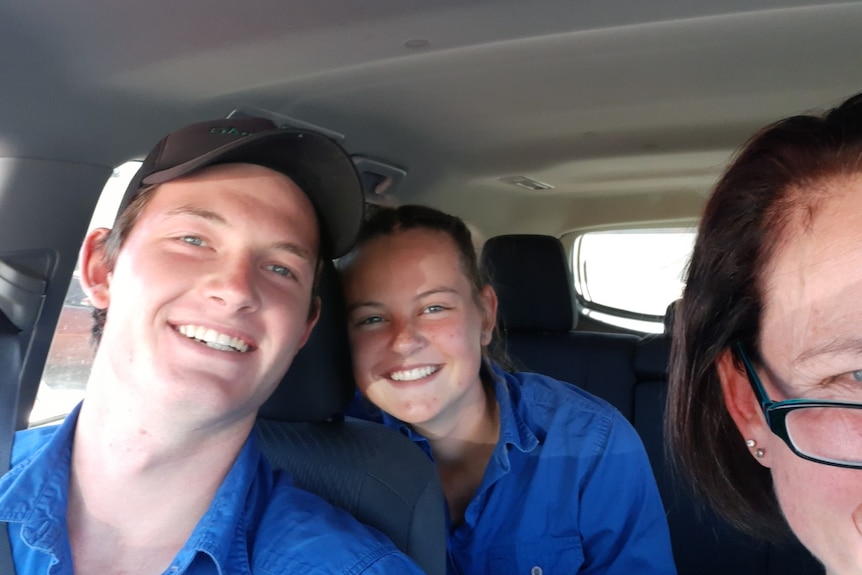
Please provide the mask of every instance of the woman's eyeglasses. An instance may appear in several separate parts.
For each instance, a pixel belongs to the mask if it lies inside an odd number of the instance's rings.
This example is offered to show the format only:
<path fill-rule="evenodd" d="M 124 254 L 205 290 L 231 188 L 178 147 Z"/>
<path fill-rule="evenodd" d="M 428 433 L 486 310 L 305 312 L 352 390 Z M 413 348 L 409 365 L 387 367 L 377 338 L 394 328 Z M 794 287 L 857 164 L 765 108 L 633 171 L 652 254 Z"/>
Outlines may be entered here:
<path fill-rule="evenodd" d="M 741 343 L 735 343 L 732 350 L 744 365 L 750 384 L 761 407 L 770 430 L 784 441 L 794 453 L 805 459 L 828 465 L 851 468 L 862 468 L 862 403 L 828 400 L 792 399 L 774 402 L 769 398 L 763 385 Z"/>

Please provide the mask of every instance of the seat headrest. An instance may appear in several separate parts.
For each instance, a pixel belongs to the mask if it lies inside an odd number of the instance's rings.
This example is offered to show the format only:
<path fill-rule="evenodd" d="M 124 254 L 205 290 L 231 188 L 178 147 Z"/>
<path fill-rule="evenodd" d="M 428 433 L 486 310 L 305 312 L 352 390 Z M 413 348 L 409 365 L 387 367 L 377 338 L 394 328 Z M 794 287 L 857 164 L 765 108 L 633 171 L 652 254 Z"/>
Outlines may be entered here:
<path fill-rule="evenodd" d="M 326 260 L 321 271 L 319 290 L 322 307 L 320 317 L 308 341 L 295 357 L 288 371 L 273 394 L 260 408 L 259 417 L 280 421 L 299 422 L 323 421 L 342 414 L 354 392 L 354 384 L 349 344 L 347 337 L 345 308 L 339 278 L 332 263 Z"/>
<path fill-rule="evenodd" d="M 574 328 L 576 321 L 573 290 L 565 249 L 558 238 L 542 235 L 503 235 L 491 238 L 485 244 L 481 255 L 482 264 L 489 273 L 498 296 L 499 319 L 504 330 L 528 330 L 548 332 L 568 332 Z"/>
<path fill-rule="evenodd" d="M 668 337 L 672 337 L 676 312 L 680 299 L 678 299 L 669 303 L 666 309 L 663 322 L 664 335 Z"/>

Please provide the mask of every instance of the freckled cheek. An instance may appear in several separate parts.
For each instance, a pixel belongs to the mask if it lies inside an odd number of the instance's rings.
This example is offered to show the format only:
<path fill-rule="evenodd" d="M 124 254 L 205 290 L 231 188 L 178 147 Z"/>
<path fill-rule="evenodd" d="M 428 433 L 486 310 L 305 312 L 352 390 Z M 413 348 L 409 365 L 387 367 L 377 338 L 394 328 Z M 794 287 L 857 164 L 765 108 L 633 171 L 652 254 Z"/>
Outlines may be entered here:
<path fill-rule="evenodd" d="M 454 328 L 448 328 L 437 332 L 434 339 L 443 347 L 448 351 L 447 355 L 455 356 L 470 355 L 481 351 L 481 347 L 478 334 L 475 338 L 471 338 L 469 330 Z M 474 343 L 473 339 L 477 340 Z"/>

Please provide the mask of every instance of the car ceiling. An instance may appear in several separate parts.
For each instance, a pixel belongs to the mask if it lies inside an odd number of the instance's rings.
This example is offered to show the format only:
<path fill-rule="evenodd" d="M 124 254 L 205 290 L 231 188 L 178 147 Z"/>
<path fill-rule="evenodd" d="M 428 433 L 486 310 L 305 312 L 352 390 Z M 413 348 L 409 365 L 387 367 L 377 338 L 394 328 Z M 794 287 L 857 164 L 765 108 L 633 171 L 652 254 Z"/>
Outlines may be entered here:
<path fill-rule="evenodd" d="M 162 134 L 184 123 L 225 115 L 235 108 L 266 110 L 341 133 L 347 150 L 408 171 L 401 185 L 368 199 L 378 203 L 428 203 L 464 216 L 485 235 L 516 232 L 562 234 L 573 230 L 641 222 L 694 221 L 706 194 L 735 148 L 759 127 L 782 116 L 828 107 L 862 88 L 862 3 L 767 0 L 714 1 L 520 0 L 379 0 L 371 3 L 342 0 L 255 1 L 201 0 L 134 2 L 29 0 L 0 6 L 0 157 L 22 157 L 107 166 L 142 157 Z M 498 179 L 517 174 L 553 185 L 551 190 L 529 191 Z"/>

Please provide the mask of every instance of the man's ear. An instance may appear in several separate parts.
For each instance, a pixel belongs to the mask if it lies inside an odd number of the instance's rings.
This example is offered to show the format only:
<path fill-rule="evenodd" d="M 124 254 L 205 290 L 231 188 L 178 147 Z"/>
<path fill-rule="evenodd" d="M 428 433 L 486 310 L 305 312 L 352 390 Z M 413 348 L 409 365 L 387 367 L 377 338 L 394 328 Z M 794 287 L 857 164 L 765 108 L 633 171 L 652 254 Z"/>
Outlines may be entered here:
<path fill-rule="evenodd" d="M 716 360 L 716 368 L 721 384 L 725 405 L 730 415 L 743 437 L 747 439 L 756 439 L 764 436 L 768 431 L 761 407 L 754 394 L 747 376 L 743 368 L 737 366 L 733 354 L 730 349 L 726 349 Z"/>
<path fill-rule="evenodd" d="M 479 296 L 482 306 L 483 317 L 482 328 L 482 337 L 481 341 L 482 345 L 490 345 L 496 324 L 498 304 L 498 299 L 495 291 L 491 285 L 486 285 L 481 290 Z"/>
<path fill-rule="evenodd" d="M 300 341 L 297 349 L 301 349 L 306 343 L 311 334 L 314 327 L 320 318 L 322 303 L 320 296 L 315 296 L 314 300 L 310 303 L 313 307 L 313 312 L 309 314 L 305 328 L 305 330 Z"/>
<path fill-rule="evenodd" d="M 110 232 L 108 228 L 98 228 L 88 233 L 81 248 L 79 256 L 80 268 L 80 281 L 82 288 L 87 295 L 91 304 L 98 309 L 105 309 L 109 307 L 110 293 L 110 284 L 112 268 L 112 262 L 108 262 L 105 244 L 106 239 Z"/>

